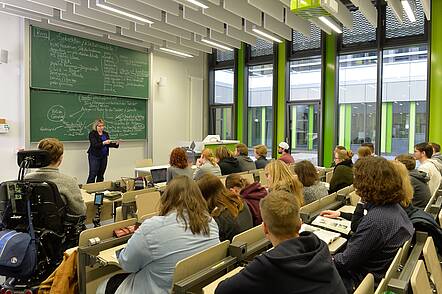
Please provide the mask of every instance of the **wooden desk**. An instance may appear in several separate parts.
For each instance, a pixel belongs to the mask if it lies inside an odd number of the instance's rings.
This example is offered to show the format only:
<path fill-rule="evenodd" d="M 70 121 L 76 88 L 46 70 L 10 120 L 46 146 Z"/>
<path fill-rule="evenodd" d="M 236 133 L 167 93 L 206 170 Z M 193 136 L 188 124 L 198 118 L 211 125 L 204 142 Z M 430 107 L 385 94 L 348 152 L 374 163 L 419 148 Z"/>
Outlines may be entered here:
<path fill-rule="evenodd" d="M 216 289 L 219 283 L 235 275 L 240 272 L 243 268 L 244 267 L 238 267 L 227 273 L 223 276 L 219 278 L 203 288 L 203 294 L 210 294 L 215 293 L 215 289 Z"/>
<path fill-rule="evenodd" d="M 348 240 L 342 237 L 340 237 L 338 238 L 330 244 L 328 246 L 329 250 L 332 255 L 338 252 L 339 249 L 343 247 L 342 246 L 346 244 L 347 241 Z"/>
<path fill-rule="evenodd" d="M 349 213 L 353 214 L 355 210 L 356 206 L 349 205 L 345 205 L 338 209 L 338 211 L 342 212 Z"/>
<path fill-rule="evenodd" d="M 119 266 L 118 260 L 116 254 L 117 251 L 121 249 L 126 247 L 127 244 L 124 244 L 117 246 L 100 252 L 98 256 L 98 258 L 99 258 L 104 261 L 109 265 L 114 265 Z"/>
<path fill-rule="evenodd" d="M 95 216 L 96 212 L 96 208 L 94 204 L 94 196 L 93 196 L 85 191 L 86 190 L 81 189 L 83 199 L 85 203 L 87 209 L 86 212 L 86 217 L 85 224 L 90 224 Z M 103 200 L 103 204 L 101 208 L 101 220 L 106 220 L 113 219 L 114 212 L 114 205 L 116 201 L 121 201 L 121 196 L 119 199 L 113 200 L 112 201 L 108 199 L 104 198 Z"/>

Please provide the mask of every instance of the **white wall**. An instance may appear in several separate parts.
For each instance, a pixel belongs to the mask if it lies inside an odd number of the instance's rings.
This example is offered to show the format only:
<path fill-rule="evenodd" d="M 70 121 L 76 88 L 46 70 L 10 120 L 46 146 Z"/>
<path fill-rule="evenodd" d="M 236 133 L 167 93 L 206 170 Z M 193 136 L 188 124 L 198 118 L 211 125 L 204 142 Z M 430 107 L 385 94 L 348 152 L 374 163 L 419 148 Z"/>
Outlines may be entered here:
<path fill-rule="evenodd" d="M 18 168 L 16 161 L 16 150 L 25 146 L 24 134 L 25 125 L 23 119 L 24 115 L 23 82 L 23 73 L 24 69 L 23 64 L 23 22 L 20 18 L 4 14 L 0 14 L 0 48 L 8 50 L 9 59 L 7 64 L 0 64 L 0 118 L 5 118 L 10 126 L 10 131 L 6 134 L 0 134 L 0 181 L 17 178 Z"/>
<path fill-rule="evenodd" d="M 169 152 L 179 141 L 197 139 L 202 138 L 190 138 L 190 131 L 200 127 L 203 135 L 207 133 L 207 86 L 207 58 L 203 56 L 185 59 L 155 52 L 151 57 L 151 91 L 149 116 L 148 136 L 151 142 L 143 141 L 122 142 L 120 149 L 111 149 L 108 166 L 105 176 L 105 180 L 113 180 L 125 176 L 133 176 L 135 160 L 151 156 L 156 164 L 163 164 L 168 162 Z M 16 163 L 16 149 L 25 146 L 25 140 L 28 148 L 36 148 L 35 144 L 30 145 L 26 140 L 25 123 L 29 116 L 25 114 L 25 72 L 28 68 L 27 63 L 28 59 L 25 55 L 24 29 L 25 25 L 21 18 L 0 14 L 0 47 L 9 50 L 10 60 L 8 64 L 0 64 L 0 117 L 5 117 L 11 125 L 11 131 L 7 134 L 0 134 L 0 181 L 16 178 L 18 170 Z M 84 183 L 87 179 L 88 169 L 87 154 L 88 142 L 65 143 L 64 159 L 60 169 L 64 173 L 77 177 L 79 183 Z M 190 76 L 203 79 L 203 96 L 191 97 Z M 191 98 L 193 103 L 204 103 L 203 120 L 190 118 L 190 112 Z M 163 87 L 157 87 L 156 82 L 160 77 L 166 77 L 168 83 Z"/>

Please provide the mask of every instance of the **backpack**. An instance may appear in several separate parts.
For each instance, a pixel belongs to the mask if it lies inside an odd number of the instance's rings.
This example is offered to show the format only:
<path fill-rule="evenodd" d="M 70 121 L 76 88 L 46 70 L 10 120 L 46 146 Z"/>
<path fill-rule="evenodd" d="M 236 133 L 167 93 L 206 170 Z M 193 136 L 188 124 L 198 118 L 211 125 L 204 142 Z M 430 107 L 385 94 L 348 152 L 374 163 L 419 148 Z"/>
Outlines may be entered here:
<path fill-rule="evenodd" d="M 19 232 L 15 230 L 5 229 L 0 232 L 0 276 L 12 277 L 22 279 L 27 279 L 34 273 L 37 263 L 37 251 L 36 240 L 32 220 L 30 199 L 26 201 L 27 210 L 28 228 L 28 232 Z M 12 198 L 11 201 L 15 201 Z"/>
<path fill-rule="evenodd" d="M 439 254 L 442 254 L 442 230 L 440 227 L 430 214 L 420 209 L 410 206 L 405 210 L 416 231 L 421 231 L 426 232 L 433 238 L 435 246 Z"/>

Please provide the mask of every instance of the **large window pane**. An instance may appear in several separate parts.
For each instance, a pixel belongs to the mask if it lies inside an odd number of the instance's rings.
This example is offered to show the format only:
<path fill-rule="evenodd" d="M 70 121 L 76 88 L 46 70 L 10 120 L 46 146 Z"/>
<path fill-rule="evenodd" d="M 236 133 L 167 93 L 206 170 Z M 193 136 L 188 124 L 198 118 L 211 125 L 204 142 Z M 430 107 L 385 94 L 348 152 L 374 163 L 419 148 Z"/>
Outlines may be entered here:
<path fill-rule="evenodd" d="M 250 148 L 258 144 L 265 144 L 270 150 L 272 145 L 272 130 L 273 126 L 272 107 L 273 73 L 273 68 L 272 64 L 250 66 L 248 72 L 249 72 L 248 87 L 248 144 Z"/>
<path fill-rule="evenodd" d="M 290 62 L 290 101 L 320 100 L 321 86 L 321 58 L 308 58 L 310 59 L 297 60 Z"/>
<path fill-rule="evenodd" d="M 216 104 L 233 104 L 234 82 L 234 73 L 233 69 L 223 69 L 221 70 L 215 70 L 215 79 L 214 102 Z"/>
<path fill-rule="evenodd" d="M 427 91 L 427 59 L 428 55 L 426 46 L 403 48 L 388 50 L 384 50 L 383 55 L 383 80 L 382 113 L 381 154 L 387 156 L 393 156 L 403 153 L 412 153 L 415 144 L 425 141 L 425 137 L 427 130 L 427 115 L 426 117 L 427 103 L 426 93 Z"/>
<path fill-rule="evenodd" d="M 356 152 L 361 143 L 367 142 L 376 143 L 376 95 L 377 73 L 377 59 L 376 52 L 366 52 L 362 53 L 343 55 L 339 56 L 339 133 L 338 138 L 339 144 Z"/>
<path fill-rule="evenodd" d="M 213 130 L 214 128 L 215 134 L 216 134 L 220 135 L 220 138 L 224 140 L 229 139 L 233 139 L 232 128 L 232 107 L 213 107 L 212 110 L 212 114 L 214 125 Z"/>

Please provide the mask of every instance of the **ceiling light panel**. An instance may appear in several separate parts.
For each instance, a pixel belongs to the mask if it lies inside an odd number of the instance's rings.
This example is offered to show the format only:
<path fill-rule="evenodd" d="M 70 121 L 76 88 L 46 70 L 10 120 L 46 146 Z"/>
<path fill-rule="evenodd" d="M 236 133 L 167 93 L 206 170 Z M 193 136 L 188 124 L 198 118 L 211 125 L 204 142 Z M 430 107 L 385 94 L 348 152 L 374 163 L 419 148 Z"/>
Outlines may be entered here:
<path fill-rule="evenodd" d="M 161 22 L 156 22 L 151 25 L 149 25 L 153 28 L 157 29 L 184 39 L 191 40 L 192 38 L 192 33 L 186 30 Z"/>
<path fill-rule="evenodd" d="M 223 23 L 205 15 L 198 11 L 196 11 L 187 7 L 183 7 L 183 19 L 191 21 L 202 26 L 221 33 L 224 33 L 224 25 Z"/>
<path fill-rule="evenodd" d="M 252 31 L 257 35 L 262 38 L 268 40 L 266 41 L 273 42 L 282 43 L 283 41 L 283 39 L 273 35 L 270 33 L 265 31 L 261 28 L 253 28 Z"/>
<path fill-rule="evenodd" d="M 129 30 L 122 28 L 121 31 L 121 35 L 127 37 L 133 38 L 136 39 L 149 43 L 161 46 L 164 44 L 164 41 L 158 38 L 157 38 L 133 31 L 134 30 Z"/>
<path fill-rule="evenodd" d="M 68 2 L 67 7 L 67 11 L 61 11 L 60 13 L 60 17 L 62 20 L 69 21 L 91 27 L 99 29 L 105 31 L 113 33 L 116 33 L 116 28 L 114 25 L 110 25 L 103 22 L 91 19 L 77 15 L 73 13 L 73 7 L 74 5 Z"/>
<path fill-rule="evenodd" d="M 95 10 L 88 8 L 88 0 L 82 0 L 81 5 L 74 5 L 74 9 L 73 12 L 81 16 L 96 20 L 97 19 L 106 23 L 114 25 L 128 29 L 130 28 L 132 22 L 129 21 L 125 19 L 121 18 L 105 13 L 100 10 Z"/>
<path fill-rule="evenodd" d="M 144 34 L 148 36 L 156 37 L 157 38 L 168 41 L 172 42 L 176 42 L 177 40 L 177 36 L 172 35 L 156 29 L 152 28 L 147 25 L 145 25 L 135 24 L 133 30 L 136 32 Z"/>
<path fill-rule="evenodd" d="M 221 42 L 216 42 L 216 41 L 205 38 L 201 38 L 197 36 L 196 39 L 199 40 L 199 41 L 209 45 L 212 47 L 223 50 L 232 51 L 234 51 L 234 49 L 224 44 L 219 43 Z"/>
<path fill-rule="evenodd" d="M 207 36 L 207 30 L 206 28 L 187 20 L 184 20 L 183 18 L 175 16 L 170 14 L 166 14 L 166 23 L 167 23 L 176 27 L 187 30 L 187 31 L 196 33 L 203 36 Z"/>
<path fill-rule="evenodd" d="M 235 39 L 228 36 L 224 34 L 219 33 L 215 31 L 210 31 L 209 35 L 212 40 L 222 43 L 235 48 L 240 49 L 241 47 L 241 41 Z"/>
<path fill-rule="evenodd" d="M 184 46 L 187 47 L 204 52 L 210 54 L 212 53 L 212 48 L 208 46 L 198 43 L 184 39 L 180 39 L 180 41 L 179 43 Z"/>
<path fill-rule="evenodd" d="M 341 26 L 334 21 L 329 17 L 325 16 L 320 16 L 318 19 L 323 23 L 329 27 L 334 31 L 339 34 L 343 33 L 342 32 L 342 30 Z"/>
<path fill-rule="evenodd" d="M 184 0 L 186 1 L 194 5 L 195 5 L 200 8 L 205 9 L 209 8 L 208 6 L 200 1 L 196 0 Z"/>
<path fill-rule="evenodd" d="M 321 6 L 328 12 L 345 26 L 350 29 L 353 27 L 353 17 L 351 13 L 341 1 L 337 0 L 330 0 L 328 1 L 321 1 Z"/>
<path fill-rule="evenodd" d="M 285 23 L 294 30 L 295 30 L 301 33 L 305 36 L 310 36 L 310 22 L 296 15 L 289 10 L 291 9 L 286 9 L 286 12 Z"/>
<path fill-rule="evenodd" d="M 37 13 L 49 16 L 53 16 L 53 9 L 47 6 L 42 5 L 35 3 L 23 0 L 0 0 L 0 2 L 1 2 L 8 5 L 9 7 L 13 7 L 23 9 L 28 11 Z"/>
<path fill-rule="evenodd" d="M 253 6 L 261 10 L 268 15 L 269 15 L 276 19 L 280 22 L 284 22 L 284 5 L 280 2 L 276 1 L 260 0 L 248 0 L 248 3 Z"/>
<path fill-rule="evenodd" d="M 401 3 L 404 10 L 410 22 L 416 22 L 416 18 L 408 0 L 402 0 Z"/>
<path fill-rule="evenodd" d="M 323 31 L 329 35 L 333 34 L 332 33 L 332 32 L 331 28 L 326 25 L 322 22 L 317 19 L 312 18 L 311 17 L 310 22 L 314 24 L 318 27 Z"/>
<path fill-rule="evenodd" d="M 242 28 L 242 18 L 220 7 L 215 5 L 211 5 L 209 9 L 204 9 L 202 12 L 203 14 L 229 25 L 241 30 Z"/>
<path fill-rule="evenodd" d="M 249 45 L 256 44 L 256 37 L 253 35 L 245 32 L 241 30 L 239 30 L 229 26 L 227 26 L 226 33 L 227 35 L 231 37 L 239 40 L 246 43 L 251 44 Z"/>
<path fill-rule="evenodd" d="M 192 55 L 197 56 L 199 55 L 199 51 L 197 50 L 192 49 L 178 44 L 166 42 L 166 47 L 172 49 L 184 52 Z"/>
<path fill-rule="evenodd" d="M 160 50 L 167 53 L 179 56 L 180 57 L 190 58 L 194 56 L 193 55 L 179 51 L 164 47 L 159 48 L 159 50 Z"/>
<path fill-rule="evenodd" d="M 67 9 L 65 1 L 55 0 L 29 0 L 29 1 L 43 5 L 47 6 L 48 7 L 57 9 L 61 10 L 65 10 Z"/>
<path fill-rule="evenodd" d="M 425 15 L 428 21 L 429 20 L 431 19 L 431 0 L 421 0 L 422 5 Z M 434 0 L 436 1 L 438 0 Z"/>
<path fill-rule="evenodd" d="M 390 7 L 398 20 L 401 23 L 403 23 L 402 8 L 402 4 L 401 6 L 400 0 L 387 0 L 387 3 Z"/>
<path fill-rule="evenodd" d="M 283 23 L 272 17 L 264 13 L 264 17 L 263 26 L 265 29 L 278 35 L 281 37 L 290 41 L 292 40 L 292 29 Z"/>
<path fill-rule="evenodd" d="M 159 0 L 136 0 L 158 9 L 174 15 L 179 16 L 179 4 L 175 2 L 171 1 Z"/>
<path fill-rule="evenodd" d="M 153 45 L 145 42 L 132 39 L 126 38 L 122 36 L 116 35 L 108 35 L 108 39 L 111 40 L 123 43 L 124 44 L 129 44 L 134 45 L 138 47 L 140 47 L 144 49 L 146 48 L 150 50 L 152 50 L 151 49 Z"/>
<path fill-rule="evenodd" d="M 248 4 L 247 0 L 224 0 L 223 7 L 225 9 L 257 25 L 261 26 L 261 18 L 262 12 L 258 9 Z"/>
<path fill-rule="evenodd" d="M 39 14 L 28 11 L 21 9 L 9 6 L 5 4 L 4 3 L 2 7 L 0 7 L 0 12 L 15 16 L 32 20 L 39 22 L 41 22 L 42 21 L 44 16 Z"/>
<path fill-rule="evenodd" d="M 53 26 L 65 28 L 71 30 L 77 31 L 83 33 L 85 33 L 89 35 L 93 35 L 99 37 L 103 37 L 103 32 L 100 33 L 99 31 L 91 28 L 88 28 L 84 26 L 66 22 L 50 19 L 48 19 L 48 24 Z"/>
<path fill-rule="evenodd" d="M 374 28 L 377 28 L 377 10 L 373 3 L 371 1 L 359 0 L 349 0 L 357 7 L 358 7 L 361 12 Z"/>
<path fill-rule="evenodd" d="M 219 0 L 207 0 L 210 2 L 216 5 L 220 5 L 221 3 L 221 1 Z"/>
<path fill-rule="evenodd" d="M 65 1 L 73 4 L 80 5 L 80 0 L 65 0 Z"/>
<path fill-rule="evenodd" d="M 152 18 L 155 20 L 160 21 L 162 20 L 162 11 L 153 7 L 137 1 L 131 0 L 133 1 L 119 0 L 102 0 L 106 3 L 117 6 L 121 8 L 126 9 L 130 11 L 145 17 Z"/>
<path fill-rule="evenodd" d="M 146 18 L 144 18 L 133 13 L 127 10 L 124 10 L 117 6 L 114 6 L 107 3 L 103 5 L 114 8 L 112 10 L 106 9 L 102 7 L 97 6 L 97 0 L 88 0 L 88 7 L 93 10 L 96 11 L 121 19 L 122 19 L 131 23 L 136 22 L 143 24 L 147 22 L 149 23 L 153 21 Z M 104 2 L 102 1 L 98 1 L 98 5 L 103 4 Z M 86 0 L 82 0 L 80 1 L 84 1 Z"/>

